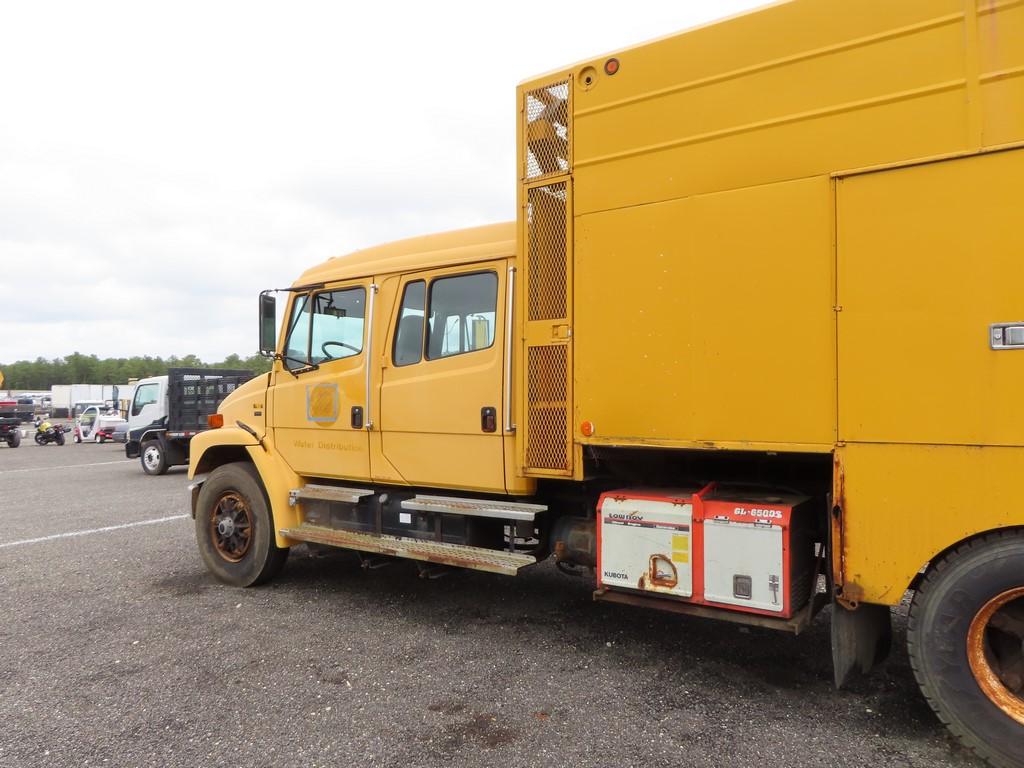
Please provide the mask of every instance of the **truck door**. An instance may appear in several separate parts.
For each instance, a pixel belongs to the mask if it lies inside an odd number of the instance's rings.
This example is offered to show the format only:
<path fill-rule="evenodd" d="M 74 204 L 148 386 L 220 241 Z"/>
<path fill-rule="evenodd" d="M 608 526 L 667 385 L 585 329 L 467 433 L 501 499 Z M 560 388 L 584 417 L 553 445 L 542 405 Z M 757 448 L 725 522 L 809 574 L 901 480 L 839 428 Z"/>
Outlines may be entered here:
<path fill-rule="evenodd" d="M 369 479 L 369 441 L 363 423 L 366 400 L 366 334 L 370 280 L 341 282 L 295 296 L 290 307 L 283 368 L 274 373 L 272 421 L 277 449 L 297 474 L 304 476 L 362 480 Z"/>
<path fill-rule="evenodd" d="M 166 398 L 166 388 L 167 376 L 149 380 L 144 380 L 137 385 L 129 414 L 129 430 L 135 430 L 150 426 L 167 415 Z"/>
<path fill-rule="evenodd" d="M 502 311 L 507 265 L 504 260 L 459 267 L 434 270 L 402 276 L 389 323 L 379 323 L 385 338 L 381 363 L 379 428 L 382 454 L 388 465 L 374 466 L 374 479 L 393 483 L 395 471 L 408 484 L 495 492 L 505 492 L 503 419 L 504 319 Z"/>

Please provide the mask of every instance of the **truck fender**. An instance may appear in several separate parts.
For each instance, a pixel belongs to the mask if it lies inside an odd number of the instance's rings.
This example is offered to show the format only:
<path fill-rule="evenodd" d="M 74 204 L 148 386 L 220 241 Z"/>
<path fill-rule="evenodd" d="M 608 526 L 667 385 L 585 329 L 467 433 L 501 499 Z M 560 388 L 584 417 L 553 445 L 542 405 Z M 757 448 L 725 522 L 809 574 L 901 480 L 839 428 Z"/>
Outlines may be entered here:
<path fill-rule="evenodd" d="M 272 441 L 268 434 L 264 436 L 261 444 L 253 435 L 237 427 L 227 426 L 200 433 L 192 439 L 189 473 L 193 517 L 200 489 L 210 473 L 220 465 L 238 461 L 247 461 L 253 464 L 257 471 L 267 497 L 274 522 L 277 545 L 284 548 L 289 547 L 294 543 L 276 532 L 299 524 L 297 508 L 289 504 L 289 491 L 302 485 L 299 477 L 288 467 L 274 450 Z"/>
<path fill-rule="evenodd" d="M 252 435 L 235 426 L 226 426 L 221 428 L 204 431 L 192 438 L 190 448 L 189 479 L 193 481 L 198 474 L 207 474 L 221 464 L 231 461 L 242 460 L 249 447 L 257 446 L 258 442 Z"/>

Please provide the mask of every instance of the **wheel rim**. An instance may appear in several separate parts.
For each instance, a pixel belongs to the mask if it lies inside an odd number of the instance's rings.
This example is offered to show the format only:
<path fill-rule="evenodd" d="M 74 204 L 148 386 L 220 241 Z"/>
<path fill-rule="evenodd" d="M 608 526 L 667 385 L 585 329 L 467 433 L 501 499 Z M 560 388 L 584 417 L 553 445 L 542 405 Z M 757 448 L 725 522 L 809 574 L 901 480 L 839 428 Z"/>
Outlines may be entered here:
<path fill-rule="evenodd" d="M 159 466 L 160 462 L 160 453 L 158 448 L 154 447 L 150 447 L 145 450 L 143 459 L 147 467 L 152 470 L 156 470 Z"/>
<path fill-rule="evenodd" d="M 1006 591 L 989 601 L 976 615 L 969 628 L 967 642 L 968 659 L 973 674 L 983 692 L 1001 711 L 1024 726 L 1024 586 Z"/>
<path fill-rule="evenodd" d="M 235 492 L 224 493 L 217 501 L 210 518 L 210 536 L 215 549 L 222 558 L 230 562 L 238 562 L 242 560 L 251 547 L 253 519 L 251 510 L 245 499 Z"/>

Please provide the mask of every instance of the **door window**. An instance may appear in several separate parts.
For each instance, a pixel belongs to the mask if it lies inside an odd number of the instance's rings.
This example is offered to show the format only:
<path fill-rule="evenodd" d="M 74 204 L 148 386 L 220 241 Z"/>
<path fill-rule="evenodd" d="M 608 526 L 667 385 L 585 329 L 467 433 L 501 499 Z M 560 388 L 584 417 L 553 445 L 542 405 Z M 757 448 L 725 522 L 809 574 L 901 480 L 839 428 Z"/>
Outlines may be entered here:
<path fill-rule="evenodd" d="M 285 364 L 290 370 L 312 364 L 319 364 L 356 355 L 362 352 L 365 315 L 365 288 L 358 287 L 314 294 L 310 300 L 304 296 L 295 300 L 286 350 Z"/>
<path fill-rule="evenodd" d="M 156 403 L 158 393 L 159 385 L 155 383 L 140 385 L 136 390 L 131 413 L 132 417 L 140 414 L 145 405 Z"/>
<path fill-rule="evenodd" d="M 422 358 L 424 315 L 425 282 L 421 280 L 407 284 L 404 291 L 393 347 L 393 361 L 396 367 L 418 363 Z"/>
<path fill-rule="evenodd" d="M 488 272 L 436 279 L 430 285 L 427 358 L 432 360 L 487 348 L 494 344 L 498 277 L 492 272 Z"/>

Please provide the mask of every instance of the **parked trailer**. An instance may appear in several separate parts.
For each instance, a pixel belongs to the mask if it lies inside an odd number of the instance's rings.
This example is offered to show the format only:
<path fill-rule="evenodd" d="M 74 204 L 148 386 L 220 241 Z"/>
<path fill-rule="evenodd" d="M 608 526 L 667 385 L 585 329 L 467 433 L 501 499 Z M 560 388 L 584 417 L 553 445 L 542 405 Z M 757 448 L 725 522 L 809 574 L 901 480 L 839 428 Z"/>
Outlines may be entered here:
<path fill-rule="evenodd" d="M 189 460 L 189 448 L 192 438 L 208 428 L 208 417 L 216 412 L 218 406 L 224 398 L 253 376 L 253 372 L 248 370 L 171 368 L 167 375 L 142 379 L 136 385 L 128 422 L 128 437 L 125 448 L 127 458 L 139 458 L 143 470 L 150 475 L 162 475 L 172 466 L 187 464 Z"/>
<path fill-rule="evenodd" d="M 266 582 L 282 567 L 290 545 L 308 542 L 415 560 L 425 571 L 453 565 L 511 575 L 552 554 L 561 569 L 594 578 L 594 599 L 800 632 L 830 602 L 836 684 L 884 657 L 890 633 L 890 608 L 914 590 L 908 621 L 909 657 L 927 700 L 965 745 L 998 766 L 1024 766 L 1024 412 L 1013 407 L 1024 376 L 1024 227 L 1024 3 L 965 0 L 794 0 L 571 66 L 520 85 L 517 222 L 403 241 L 329 260 L 302 273 L 288 292 L 287 323 L 275 339 L 273 293 L 261 296 L 261 348 L 274 358 L 273 371 L 242 386 L 219 409 L 222 426 L 198 436 L 192 445 L 193 511 L 199 551 L 216 577 L 242 587 Z"/>

